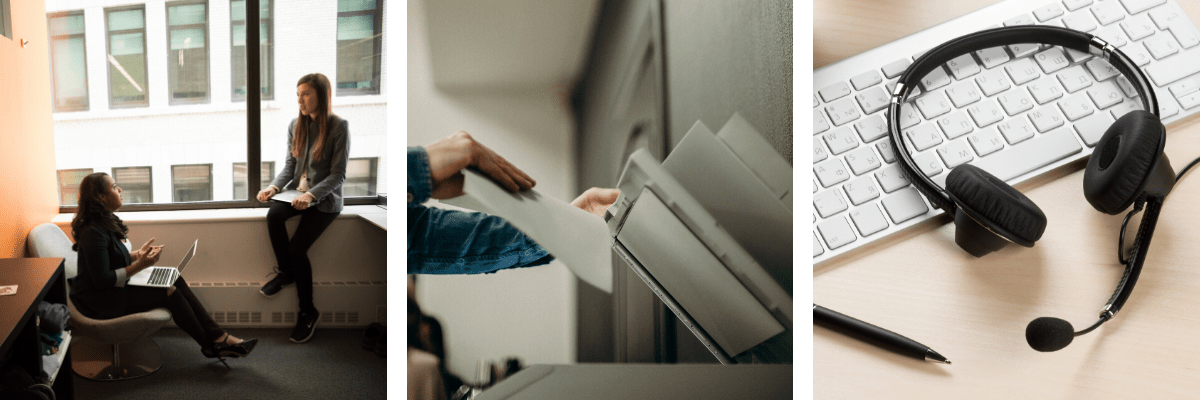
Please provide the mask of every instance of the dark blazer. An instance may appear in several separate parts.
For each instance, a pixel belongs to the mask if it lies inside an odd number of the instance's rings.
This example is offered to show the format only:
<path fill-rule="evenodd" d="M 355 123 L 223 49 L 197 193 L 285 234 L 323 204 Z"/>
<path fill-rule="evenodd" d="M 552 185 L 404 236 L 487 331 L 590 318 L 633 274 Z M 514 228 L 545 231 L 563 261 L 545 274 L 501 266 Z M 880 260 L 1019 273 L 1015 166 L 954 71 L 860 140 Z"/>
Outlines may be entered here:
<path fill-rule="evenodd" d="M 109 319 L 124 315 L 127 299 L 126 287 L 118 285 L 116 270 L 131 265 L 131 257 L 128 250 L 122 242 L 119 235 L 95 225 L 91 225 L 83 228 L 79 235 L 77 244 L 79 245 L 77 267 L 78 273 L 71 283 L 71 298 L 79 311 L 89 317 L 99 319 Z"/>
<path fill-rule="evenodd" d="M 312 122 L 306 127 L 308 134 L 304 149 L 299 157 L 292 157 L 292 144 L 296 119 L 292 120 L 288 127 L 288 150 L 284 166 L 271 184 L 284 190 L 299 188 L 300 178 L 306 170 L 310 192 L 316 200 L 315 208 L 321 212 L 332 213 L 342 212 L 343 206 L 343 184 L 346 178 L 350 140 L 348 130 L 348 121 L 331 114 L 327 121 L 328 128 L 326 145 L 323 150 L 321 160 L 310 160 L 318 129 L 316 123 Z"/>

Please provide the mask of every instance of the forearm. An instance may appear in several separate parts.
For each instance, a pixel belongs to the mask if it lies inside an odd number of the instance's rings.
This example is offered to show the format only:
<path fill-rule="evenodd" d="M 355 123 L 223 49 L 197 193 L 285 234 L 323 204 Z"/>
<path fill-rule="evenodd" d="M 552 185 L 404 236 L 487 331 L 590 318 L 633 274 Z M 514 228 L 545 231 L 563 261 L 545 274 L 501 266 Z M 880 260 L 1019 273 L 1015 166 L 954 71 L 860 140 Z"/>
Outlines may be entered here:
<path fill-rule="evenodd" d="M 447 210 L 411 205 L 409 209 L 408 260 L 408 273 L 433 274 L 469 274 L 494 272 L 502 269 L 527 267 L 546 264 L 554 259 L 549 253 L 506 221 L 498 217 L 480 213 Z"/>

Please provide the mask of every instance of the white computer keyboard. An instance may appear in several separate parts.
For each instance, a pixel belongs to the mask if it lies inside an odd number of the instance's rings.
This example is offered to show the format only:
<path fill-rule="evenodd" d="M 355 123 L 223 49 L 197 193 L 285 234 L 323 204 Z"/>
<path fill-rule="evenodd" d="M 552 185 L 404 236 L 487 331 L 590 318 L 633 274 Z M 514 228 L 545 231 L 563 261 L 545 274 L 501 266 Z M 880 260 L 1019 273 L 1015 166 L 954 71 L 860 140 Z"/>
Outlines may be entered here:
<path fill-rule="evenodd" d="M 949 39 L 987 28 L 1024 24 L 1056 25 L 1092 33 L 1118 47 L 1140 65 L 1154 83 L 1163 121 L 1167 126 L 1200 110 L 1200 32 L 1174 0 L 1009 0 L 980 10 L 814 71 L 813 192 L 813 260 L 816 265 L 941 214 L 908 183 L 891 150 L 884 116 L 893 84 L 916 57 Z M 942 187 L 950 169 L 965 163 L 978 165 L 1013 185 L 1090 155 L 1093 147 L 1114 119 L 1142 106 L 1129 82 L 1104 60 L 1071 50 L 1031 44 L 989 49 L 958 57 L 925 77 L 902 110 L 901 130 L 918 166 Z"/>

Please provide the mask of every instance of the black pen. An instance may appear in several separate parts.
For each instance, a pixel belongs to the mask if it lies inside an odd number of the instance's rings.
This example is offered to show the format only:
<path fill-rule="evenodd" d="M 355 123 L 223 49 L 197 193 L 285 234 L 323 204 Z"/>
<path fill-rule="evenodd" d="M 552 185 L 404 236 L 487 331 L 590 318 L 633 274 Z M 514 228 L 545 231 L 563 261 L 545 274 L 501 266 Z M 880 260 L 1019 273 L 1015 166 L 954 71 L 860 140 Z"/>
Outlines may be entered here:
<path fill-rule="evenodd" d="M 891 350 L 900 354 L 929 361 L 951 364 L 944 356 L 924 345 L 906 337 L 893 332 L 814 304 L 814 323 L 824 326 L 860 340 Z"/>

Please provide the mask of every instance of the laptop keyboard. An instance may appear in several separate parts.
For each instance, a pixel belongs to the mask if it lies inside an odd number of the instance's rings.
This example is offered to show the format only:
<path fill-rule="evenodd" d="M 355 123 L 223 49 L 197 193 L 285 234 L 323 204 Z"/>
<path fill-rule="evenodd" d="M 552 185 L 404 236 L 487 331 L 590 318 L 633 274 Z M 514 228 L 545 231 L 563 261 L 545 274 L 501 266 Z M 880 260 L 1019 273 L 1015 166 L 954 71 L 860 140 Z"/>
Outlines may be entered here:
<path fill-rule="evenodd" d="M 151 273 L 150 277 L 148 280 L 148 284 L 153 285 L 166 285 L 169 283 L 169 279 L 173 276 L 174 269 L 166 268 L 155 268 Z"/>
<path fill-rule="evenodd" d="M 1200 111 L 1200 31 L 1173 0 L 1082 0 L 1048 1 L 1010 0 L 814 71 L 813 117 L 813 260 L 816 265 L 939 215 L 911 185 L 899 166 L 887 136 L 886 107 L 896 80 L 917 57 L 945 40 L 983 28 L 1031 24 L 1063 26 L 1097 35 L 1130 56 L 1150 77 L 1159 102 L 1160 113 L 1166 125 Z M 1088 155 L 1112 121 L 1142 105 L 1129 81 L 1105 61 L 1085 53 L 1045 45 L 1021 44 L 988 49 L 961 56 L 925 76 L 901 110 L 901 132 L 917 166 L 941 187 L 951 169 L 967 163 L 981 167 L 1013 185 Z"/>

